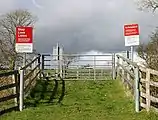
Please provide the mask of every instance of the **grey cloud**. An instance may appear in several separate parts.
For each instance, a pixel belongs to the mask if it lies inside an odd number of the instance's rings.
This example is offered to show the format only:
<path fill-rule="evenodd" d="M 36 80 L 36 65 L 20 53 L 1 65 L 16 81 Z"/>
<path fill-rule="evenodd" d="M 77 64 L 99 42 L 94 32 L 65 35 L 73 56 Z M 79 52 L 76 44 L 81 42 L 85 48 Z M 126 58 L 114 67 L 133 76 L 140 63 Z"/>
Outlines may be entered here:
<path fill-rule="evenodd" d="M 46 14 L 42 21 L 47 21 L 50 26 L 47 26 L 47 28 L 43 29 L 39 27 L 39 34 L 43 31 L 47 31 L 47 33 L 44 32 L 41 37 L 37 36 L 38 46 L 42 45 L 43 49 L 39 48 L 43 51 L 47 52 L 51 50 L 53 45 L 56 45 L 56 42 L 59 42 L 64 45 L 65 50 L 69 52 L 79 52 L 91 50 L 110 51 L 125 50 L 124 44 L 123 29 L 123 25 L 127 23 L 138 23 L 140 26 L 141 32 L 141 42 L 147 41 L 148 36 L 153 29 L 156 25 L 157 19 L 158 17 L 153 15 L 149 13 L 143 13 L 137 10 L 136 6 L 134 6 L 134 2 L 125 0 L 121 0 L 117 1 L 118 0 L 107 1 L 103 0 L 97 1 L 90 0 L 86 2 L 82 0 L 78 1 L 76 5 L 72 0 L 68 0 L 68 2 L 60 3 L 58 7 L 56 6 L 57 9 L 52 9 L 55 11 L 48 11 L 48 16 L 47 15 Z M 43 44 L 42 39 L 46 39 L 47 43 Z M 48 20 L 48 17 L 51 18 Z"/>
<path fill-rule="evenodd" d="M 27 8 L 39 17 L 39 21 L 36 25 L 35 34 L 35 46 L 38 51 L 43 52 L 51 52 L 54 45 L 59 41 L 64 47 L 65 51 L 70 52 L 80 52 L 94 50 L 105 51 L 103 52 L 110 51 L 117 51 L 129 49 L 129 48 L 124 46 L 123 25 L 129 23 L 138 23 L 140 26 L 140 41 L 145 43 L 148 39 L 148 36 L 156 26 L 158 26 L 157 19 L 158 21 L 158 14 L 153 15 L 150 13 L 146 13 L 138 11 L 134 1 L 130 0 L 37 0 L 35 1 L 44 7 L 42 9 L 38 8 L 30 0 L 23 2 L 19 2 L 22 0 L 17 0 L 15 8 L 22 6 L 22 8 Z"/>
<path fill-rule="evenodd" d="M 9 11 L 10 11 L 16 8 L 15 5 L 15 4 L 14 0 L 1 0 L 0 3 L 0 15 L 2 15 Z"/>

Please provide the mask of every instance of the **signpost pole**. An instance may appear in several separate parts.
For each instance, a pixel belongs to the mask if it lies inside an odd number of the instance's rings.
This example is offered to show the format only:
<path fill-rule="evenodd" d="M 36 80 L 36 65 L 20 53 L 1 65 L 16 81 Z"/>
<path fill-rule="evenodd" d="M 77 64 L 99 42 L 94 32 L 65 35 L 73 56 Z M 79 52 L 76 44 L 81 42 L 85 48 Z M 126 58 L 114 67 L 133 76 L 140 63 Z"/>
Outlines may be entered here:
<path fill-rule="evenodd" d="M 131 60 L 133 63 L 134 57 L 134 46 L 131 46 Z"/>
<path fill-rule="evenodd" d="M 23 67 L 27 66 L 26 65 L 26 53 L 23 53 Z M 26 72 L 26 68 L 25 70 L 23 70 L 25 76 Z"/>
<path fill-rule="evenodd" d="M 26 53 L 24 53 L 23 56 L 23 67 L 26 66 Z"/>
<path fill-rule="evenodd" d="M 124 25 L 124 30 L 125 42 L 125 46 L 131 46 L 131 60 L 133 63 L 134 58 L 133 60 L 134 56 L 134 46 L 139 45 L 139 28 L 138 24 L 127 24 L 129 25 Z M 139 93 L 139 82 L 138 84 L 139 80 L 139 69 L 137 66 L 134 71 L 135 79 L 135 111 L 138 112 L 139 112 L 139 106 L 140 108 L 139 101 L 140 98 Z"/>
<path fill-rule="evenodd" d="M 129 51 L 127 49 L 127 59 L 130 59 L 129 55 Z"/>

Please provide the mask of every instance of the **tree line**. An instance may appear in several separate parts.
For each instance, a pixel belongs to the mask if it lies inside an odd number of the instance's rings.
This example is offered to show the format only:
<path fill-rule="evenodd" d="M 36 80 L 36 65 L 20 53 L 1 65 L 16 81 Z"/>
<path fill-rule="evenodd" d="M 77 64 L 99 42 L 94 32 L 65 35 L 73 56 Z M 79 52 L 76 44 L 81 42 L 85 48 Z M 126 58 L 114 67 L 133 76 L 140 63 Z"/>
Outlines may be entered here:
<path fill-rule="evenodd" d="M 139 45 L 137 49 L 138 55 L 146 61 L 146 67 L 153 69 L 158 70 L 158 26 L 157 28 L 156 26 L 155 31 L 153 31 L 150 35 L 149 42 L 147 44 L 143 43 L 140 44 L 142 45 Z M 148 10 L 148 11 L 153 13 L 154 14 L 155 14 L 157 9 L 158 9 L 158 0 L 138 0 L 139 10 Z"/>

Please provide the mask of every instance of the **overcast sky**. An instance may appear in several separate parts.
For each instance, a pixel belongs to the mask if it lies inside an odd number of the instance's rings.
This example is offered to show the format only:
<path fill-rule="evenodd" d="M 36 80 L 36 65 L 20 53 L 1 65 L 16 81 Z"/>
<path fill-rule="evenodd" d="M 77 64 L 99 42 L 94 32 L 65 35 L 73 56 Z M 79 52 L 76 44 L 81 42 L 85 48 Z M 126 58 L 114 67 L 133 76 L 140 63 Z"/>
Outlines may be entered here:
<path fill-rule="evenodd" d="M 129 47 L 124 47 L 123 25 L 130 23 L 138 23 L 140 26 L 140 41 L 143 42 L 148 41 L 148 37 L 154 29 L 158 24 L 158 14 L 153 14 L 145 12 L 142 12 L 138 10 L 134 0 L 35 0 L 0 0 L 0 15 L 12 10 L 19 8 L 26 8 L 31 12 L 39 18 L 38 23 L 37 21 L 34 37 L 35 45 L 36 49 L 40 52 L 52 52 L 52 47 L 57 43 L 55 42 L 60 42 L 64 47 L 65 51 L 70 52 L 80 52 L 94 50 L 105 52 L 123 50 L 125 50 Z"/>

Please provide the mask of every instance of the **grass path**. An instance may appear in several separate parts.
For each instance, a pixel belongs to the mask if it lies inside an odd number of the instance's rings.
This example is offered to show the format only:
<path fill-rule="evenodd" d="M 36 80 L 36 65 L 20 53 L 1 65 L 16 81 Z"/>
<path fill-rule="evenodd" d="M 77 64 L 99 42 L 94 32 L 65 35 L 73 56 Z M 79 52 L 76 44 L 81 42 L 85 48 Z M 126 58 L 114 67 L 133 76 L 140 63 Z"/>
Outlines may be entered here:
<path fill-rule="evenodd" d="M 124 92 L 123 88 L 119 81 L 98 81 L 100 82 L 88 81 L 84 82 L 82 81 L 80 81 L 75 82 L 66 82 L 66 91 L 65 96 L 62 102 L 62 105 L 58 104 L 56 104 L 56 101 L 60 92 L 59 91 L 53 104 L 47 103 L 42 103 L 42 102 L 47 100 L 50 94 L 45 92 L 45 95 L 42 97 L 46 100 L 40 100 L 36 106 L 37 107 L 31 107 L 31 106 L 27 108 L 22 112 L 13 112 L 0 116 L 0 120 L 158 120 L 158 115 L 153 112 L 147 113 L 145 111 L 141 111 L 139 114 L 134 112 L 134 105 L 133 100 L 126 96 Z M 50 87 L 46 90 L 51 90 L 52 87 L 48 86 Z M 41 89 L 40 87 L 37 89 Z M 34 100 L 32 97 L 32 101 Z M 34 101 L 35 103 L 38 101 Z"/>

